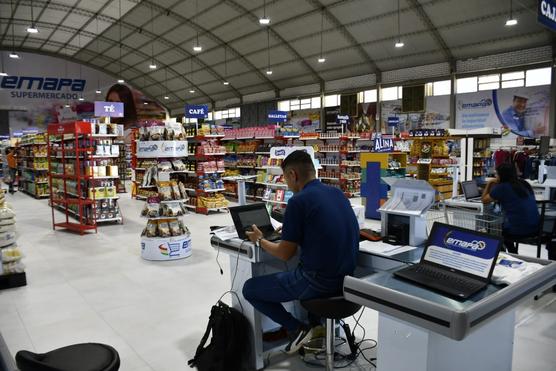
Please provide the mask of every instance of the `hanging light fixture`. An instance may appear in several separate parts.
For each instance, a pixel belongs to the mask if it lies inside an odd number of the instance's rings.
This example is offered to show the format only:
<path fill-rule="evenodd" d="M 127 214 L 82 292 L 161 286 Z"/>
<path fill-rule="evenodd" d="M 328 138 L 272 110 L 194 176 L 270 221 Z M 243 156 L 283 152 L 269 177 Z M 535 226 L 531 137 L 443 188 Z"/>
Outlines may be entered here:
<path fill-rule="evenodd" d="M 164 97 L 165 100 L 169 100 L 168 89 L 167 72 L 168 67 L 166 67 L 165 70 L 165 83 L 166 95 Z"/>
<path fill-rule="evenodd" d="M 190 60 L 190 67 L 189 80 L 193 85 L 193 57 L 191 57 Z M 195 93 L 195 91 L 193 87 L 192 86 L 189 90 L 190 95 L 191 94 Z"/>
<path fill-rule="evenodd" d="M 122 15 L 121 10 L 121 0 L 119 0 L 119 76 L 120 76 L 118 80 L 116 81 L 120 84 L 126 83 L 125 82 L 125 80 L 121 77 L 122 75 L 122 66 L 121 62 L 122 58 L 122 28 L 121 19 Z"/>
<path fill-rule="evenodd" d="M 12 22 L 12 50 L 9 54 L 9 57 L 13 59 L 20 59 L 20 55 L 15 52 L 15 33 L 14 22 Z M 11 2 L 10 0 L 11 7 L 11 11 L 13 15 L 14 13 L 13 4 L 13 0 Z"/>
<path fill-rule="evenodd" d="M 397 3 L 398 8 L 397 11 L 397 19 L 398 37 L 394 47 L 398 48 L 402 48 L 405 45 L 403 41 L 401 40 L 400 23 L 400 1 L 398 0 Z"/>
<path fill-rule="evenodd" d="M 82 80 L 82 66 L 83 65 L 79 64 L 79 79 Z M 80 51 L 81 49 L 81 44 L 80 33 L 78 33 L 78 47 Z M 81 91 L 81 94 L 79 98 L 77 99 L 80 101 L 84 101 L 83 93 Z"/>
<path fill-rule="evenodd" d="M 266 15 L 266 0 L 264 0 L 263 11 L 263 17 L 259 19 L 259 23 L 262 25 L 268 25 L 270 24 L 270 20 Z"/>
<path fill-rule="evenodd" d="M 324 11 L 324 7 L 321 11 L 321 22 L 320 41 L 320 54 L 318 59 L 318 63 L 324 63 L 326 60 L 323 55 L 323 39 Z"/>
<path fill-rule="evenodd" d="M 98 41 L 99 32 L 99 28 L 98 15 L 96 18 L 96 31 L 97 41 L 96 43 L 97 55 L 100 55 L 99 40 Z M 102 93 L 101 89 L 100 88 L 100 80 L 101 79 L 97 78 L 97 87 L 95 91 L 96 94 L 98 95 Z"/>
<path fill-rule="evenodd" d="M 223 85 L 227 85 L 226 86 L 230 84 L 228 80 L 227 79 L 227 47 L 225 43 L 224 45 L 224 62 L 225 66 L 224 78 Z"/>
<path fill-rule="evenodd" d="M 273 72 L 270 67 L 270 28 L 268 28 L 267 31 L 267 65 L 266 74 L 268 75 L 272 75 L 273 73 Z"/>
<path fill-rule="evenodd" d="M 514 26 L 518 24 L 518 20 L 513 17 L 513 0 L 510 0 L 510 12 L 509 17 L 506 21 L 505 26 Z"/>
<path fill-rule="evenodd" d="M 193 50 L 196 52 L 200 52 L 202 51 L 202 47 L 199 42 L 199 32 L 197 28 L 196 39 L 196 41 L 193 47 Z M 197 23 L 198 15 L 198 0 L 196 0 L 195 5 L 196 3 L 195 14 L 195 23 Z"/>
<path fill-rule="evenodd" d="M 8 76 L 8 75 L 4 67 L 4 59 L 3 54 L 4 53 L 0 52 L 0 76 Z"/>
<path fill-rule="evenodd" d="M 154 38 L 151 43 L 151 62 L 149 65 L 149 69 L 154 70 L 158 67 L 157 66 L 155 63 L 154 58 Z M 154 19 L 153 10 L 153 6 L 151 3 L 151 34 L 155 35 L 154 34 Z"/>
<path fill-rule="evenodd" d="M 35 24 L 34 19 L 34 12 L 33 1 L 31 0 L 31 6 L 30 4 L 31 10 L 31 26 L 30 26 L 25 30 L 29 33 L 34 34 L 39 33 L 39 31 Z"/>

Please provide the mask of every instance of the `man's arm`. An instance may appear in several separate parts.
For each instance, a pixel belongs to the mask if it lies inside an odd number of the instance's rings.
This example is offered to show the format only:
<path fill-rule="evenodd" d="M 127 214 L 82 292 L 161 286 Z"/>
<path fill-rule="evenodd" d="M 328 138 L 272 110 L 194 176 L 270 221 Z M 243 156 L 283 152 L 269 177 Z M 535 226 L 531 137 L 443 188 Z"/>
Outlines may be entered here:
<path fill-rule="evenodd" d="M 258 229 L 256 225 L 252 225 L 253 231 L 246 231 L 246 234 L 251 241 L 255 243 L 259 241 L 260 246 L 266 251 L 273 256 L 285 261 L 289 260 L 290 258 L 294 256 L 297 250 L 297 243 L 282 240 L 278 243 L 271 242 L 263 238 L 262 232 Z"/>

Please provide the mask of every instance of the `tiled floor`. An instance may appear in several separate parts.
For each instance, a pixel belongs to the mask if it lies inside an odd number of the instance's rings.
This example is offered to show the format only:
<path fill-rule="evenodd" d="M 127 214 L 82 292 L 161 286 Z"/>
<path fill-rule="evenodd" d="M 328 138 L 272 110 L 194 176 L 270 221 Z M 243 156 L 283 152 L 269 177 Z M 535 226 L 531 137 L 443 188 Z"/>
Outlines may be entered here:
<path fill-rule="evenodd" d="M 121 354 L 123 371 L 172 371 L 189 369 L 185 362 L 192 356 L 205 328 L 211 306 L 230 285 L 228 262 L 224 255 L 219 258 L 225 272 L 222 276 L 215 261 L 216 254 L 209 245 L 208 226 L 213 225 L 226 225 L 232 222 L 228 214 L 191 215 L 184 218 L 192 233 L 194 253 L 189 259 L 172 262 L 149 262 L 141 259 L 139 253 L 140 233 L 146 223 L 138 215 L 143 204 L 124 195 L 121 201 L 126 224 L 100 227 L 99 233 L 82 237 L 62 231 L 52 231 L 51 214 L 46 201 L 38 201 L 20 193 L 7 197 L 16 209 L 20 245 L 26 255 L 24 261 L 27 267 L 28 286 L 22 288 L 0 291 L 0 329 L 12 353 L 24 348 L 40 352 L 77 342 L 97 341 L 113 345 Z M 514 370 L 541 371 L 556 370 L 556 296 L 551 294 L 536 302 L 530 301 L 520 307 L 518 318 L 515 343 Z M 367 308 L 362 318 L 367 338 L 377 338 L 377 313 Z M 294 357 L 273 365 L 269 370 L 310 369 Z M 368 364 L 361 360 L 352 369 L 369 369 Z"/>

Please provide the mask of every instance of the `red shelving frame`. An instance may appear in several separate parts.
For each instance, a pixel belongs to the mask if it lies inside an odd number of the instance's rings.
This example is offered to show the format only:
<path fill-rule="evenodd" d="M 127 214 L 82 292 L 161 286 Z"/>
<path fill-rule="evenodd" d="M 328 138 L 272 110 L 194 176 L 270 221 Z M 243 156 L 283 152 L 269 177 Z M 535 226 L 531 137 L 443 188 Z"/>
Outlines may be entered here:
<path fill-rule="evenodd" d="M 91 123 L 77 121 L 58 124 L 49 124 L 47 132 L 49 174 L 50 202 L 52 213 L 52 217 L 53 229 L 56 230 L 56 227 L 68 229 L 83 234 L 87 231 L 93 230 L 97 233 L 97 225 L 95 217 L 95 191 L 92 199 L 80 197 L 76 198 L 67 193 L 67 179 L 76 180 L 77 184 L 77 195 L 82 195 L 82 180 L 94 180 L 94 176 L 87 176 L 81 172 L 85 169 L 81 165 L 83 161 L 94 161 L 92 140 Z M 61 154 L 61 158 L 57 157 L 52 146 L 51 135 L 66 135 L 71 133 L 74 138 L 65 140 L 62 138 L 60 142 L 61 151 L 55 150 Z M 63 193 L 63 199 L 53 193 L 52 178 L 59 178 L 63 179 L 64 188 Z M 52 172 L 51 163 L 53 159 L 60 159 L 64 165 L 64 174 L 57 174 Z M 67 158 L 75 161 L 75 174 L 65 174 L 67 153 L 74 153 L 74 155 L 69 155 Z M 55 210 L 56 206 L 60 207 L 65 215 L 65 221 L 60 222 L 56 222 L 55 217 Z M 79 139 L 85 139 L 89 141 L 87 147 L 83 148 L 79 147 Z M 91 212 L 89 218 L 84 215 L 86 205 L 91 207 Z M 78 205 L 78 212 L 69 209 L 69 205 Z M 73 148 L 65 148 L 68 143 L 73 143 Z M 77 219 L 78 222 L 70 221 L 70 217 Z M 78 154 L 85 154 L 83 157 Z"/>

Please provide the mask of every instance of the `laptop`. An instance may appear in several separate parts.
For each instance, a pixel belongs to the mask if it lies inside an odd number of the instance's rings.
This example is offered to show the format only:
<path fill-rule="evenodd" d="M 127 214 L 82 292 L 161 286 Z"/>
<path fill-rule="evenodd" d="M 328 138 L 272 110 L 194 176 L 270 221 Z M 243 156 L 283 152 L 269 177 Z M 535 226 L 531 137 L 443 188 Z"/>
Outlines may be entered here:
<path fill-rule="evenodd" d="M 481 193 L 475 180 L 470 180 L 472 181 L 465 181 L 461 182 L 461 185 L 466 201 L 475 202 L 480 202 L 481 200 Z"/>
<path fill-rule="evenodd" d="M 447 295 L 461 299 L 466 299 L 486 287 L 490 280 L 502 243 L 502 239 L 495 236 L 442 223 L 435 222 L 432 229 L 420 262 L 394 272 L 395 276 L 418 284 Z"/>
<path fill-rule="evenodd" d="M 260 229 L 263 234 L 264 238 L 270 241 L 275 241 L 280 239 L 281 237 L 280 233 L 276 232 L 271 223 L 270 217 L 264 203 L 256 203 L 247 205 L 232 207 L 228 207 L 233 220 L 239 238 L 245 240 L 248 238 L 245 232 L 251 230 L 252 225 L 255 224 Z"/>

